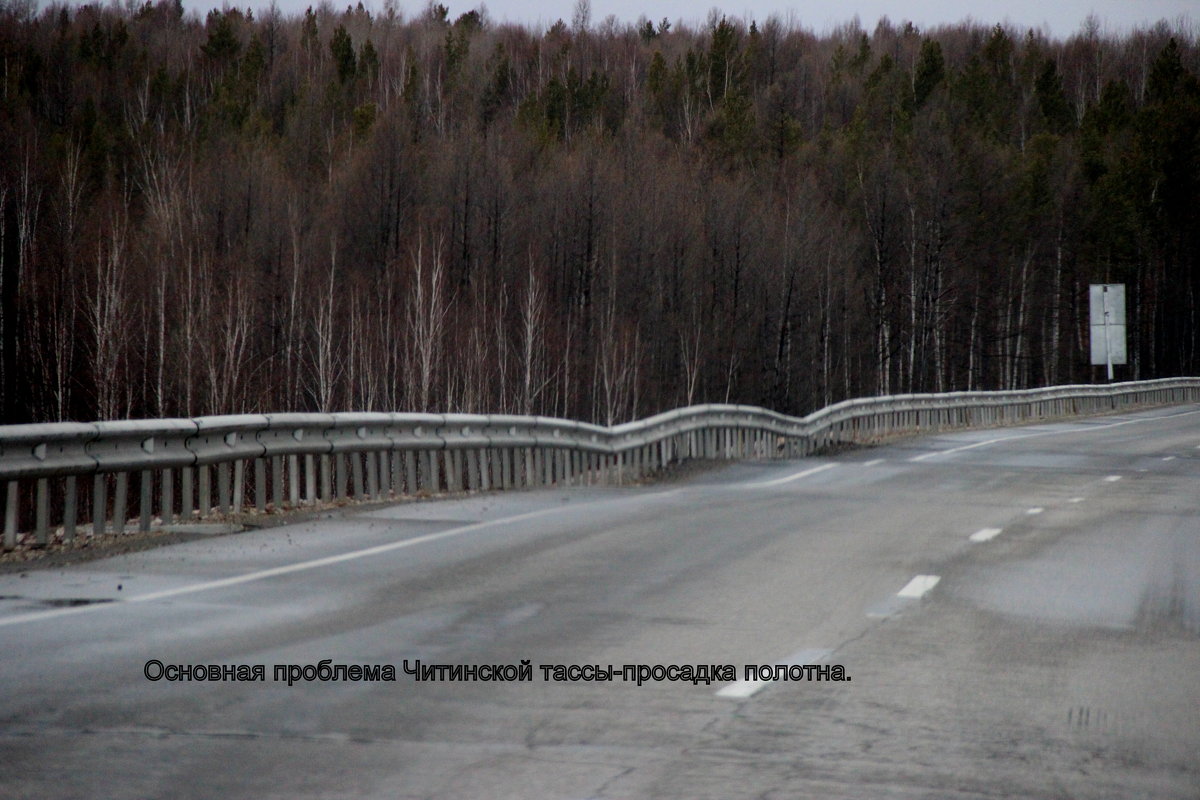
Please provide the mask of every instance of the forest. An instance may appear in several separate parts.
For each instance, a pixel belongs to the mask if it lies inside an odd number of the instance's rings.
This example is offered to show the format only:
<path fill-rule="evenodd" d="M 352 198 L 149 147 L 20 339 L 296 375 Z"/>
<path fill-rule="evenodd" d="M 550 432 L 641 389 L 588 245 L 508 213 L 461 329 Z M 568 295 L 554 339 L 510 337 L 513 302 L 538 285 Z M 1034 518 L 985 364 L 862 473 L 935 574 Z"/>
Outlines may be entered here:
<path fill-rule="evenodd" d="M 484 11 L 316 6 L 299 15 L 232 9 L 196 16 L 175 1 L 75 6 L 0 0 L 0 388 L 4 423 L 306 411 L 417 411 L 542 414 L 610 424 L 693 403 L 732 401 L 798 414 L 853 396 L 1103 382 L 1105 369 L 1089 365 L 1087 288 L 1091 282 L 1127 285 L 1129 365 L 1117 368 L 1118 380 L 1200 374 L 1200 52 L 1195 31 L 1180 21 L 1114 34 L 1090 17 L 1070 37 L 971 22 L 922 30 L 902 21 L 849 22 L 820 36 L 795 19 L 747 20 L 712 12 L 705 23 L 593 20 L 586 0 L 569 19 L 543 28 L 494 23 Z"/>

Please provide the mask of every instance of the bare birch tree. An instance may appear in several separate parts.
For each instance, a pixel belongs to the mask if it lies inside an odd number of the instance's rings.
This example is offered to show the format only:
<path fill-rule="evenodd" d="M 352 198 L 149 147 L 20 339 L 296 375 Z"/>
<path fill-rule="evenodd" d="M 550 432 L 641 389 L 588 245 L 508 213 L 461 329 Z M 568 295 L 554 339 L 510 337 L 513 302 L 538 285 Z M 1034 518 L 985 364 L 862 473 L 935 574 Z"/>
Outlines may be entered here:
<path fill-rule="evenodd" d="M 87 306 L 87 317 L 91 331 L 92 363 L 97 418 L 103 420 L 120 419 L 123 415 L 122 401 L 125 377 L 122 373 L 125 313 L 127 303 L 124 283 L 126 275 L 126 261 L 125 220 L 115 212 L 108 226 L 107 236 L 98 240 L 91 290 Z"/>
<path fill-rule="evenodd" d="M 412 257 L 413 274 L 409 294 L 407 325 L 410 345 L 409 384 L 415 387 L 416 411 L 429 411 L 432 407 L 434 384 L 441 359 L 446 319 L 449 309 L 445 294 L 441 239 L 434 245 L 432 254 L 425 254 L 424 238 L 420 237 Z"/>

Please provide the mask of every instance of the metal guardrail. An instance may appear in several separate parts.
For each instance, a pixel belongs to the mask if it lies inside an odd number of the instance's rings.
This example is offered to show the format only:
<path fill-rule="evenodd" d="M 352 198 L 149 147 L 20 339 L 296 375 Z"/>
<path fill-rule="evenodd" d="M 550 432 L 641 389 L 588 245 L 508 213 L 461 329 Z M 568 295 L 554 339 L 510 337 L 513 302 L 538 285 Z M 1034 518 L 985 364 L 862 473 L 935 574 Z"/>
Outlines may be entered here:
<path fill-rule="evenodd" d="M 364 499 L 576 483 L 622 483 L 684 459 L 793 458 L 848 444 L 869 444 L 899 435 L 956 428 L 998 426 L 1042 419 L 1103 413 L 1139 406 L 1175 404 L 1200 401 L 1200 378 L 1177 378 L 1119 384 L 1062 386 L 1035 390 L 904 395 L 846 400 L 799 419 L 748 405 L 698 405 L 609 428 L 561 419 L 504 415 L 369 413 L 240 415 L 174 419 L 0 426 L 0 481 L 5 483 L 4 549 L 16 547 L 24 506 L 33 505 L 32 545 L 45 545 L 59 526 L 66 541 L 73 540 L 87 518 L 91 534 L 137 530 L 219 514 L 240 514 L 252 504 L 256 512 L 276 511 L 346 498 Z M 137 518 L 129 519 L 130 488 L 137 486 Z M 82 499 L 91 513 L 81 516 Z"/>

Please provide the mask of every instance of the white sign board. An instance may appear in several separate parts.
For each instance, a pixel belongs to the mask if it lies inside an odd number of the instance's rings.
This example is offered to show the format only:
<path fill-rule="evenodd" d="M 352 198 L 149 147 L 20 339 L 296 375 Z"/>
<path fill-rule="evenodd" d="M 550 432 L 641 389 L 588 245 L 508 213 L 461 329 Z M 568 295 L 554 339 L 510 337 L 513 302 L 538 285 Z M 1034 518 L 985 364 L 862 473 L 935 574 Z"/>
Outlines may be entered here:
<path fill-rule="evenodd" d="M 1107 365 L 1109 380 L 1112 380 L 1112 366 L 1127 364 L 1126 339 L 1125 284 L 1095 284 L 1090 286 L 1090 299 L 1091 365 Z"/>

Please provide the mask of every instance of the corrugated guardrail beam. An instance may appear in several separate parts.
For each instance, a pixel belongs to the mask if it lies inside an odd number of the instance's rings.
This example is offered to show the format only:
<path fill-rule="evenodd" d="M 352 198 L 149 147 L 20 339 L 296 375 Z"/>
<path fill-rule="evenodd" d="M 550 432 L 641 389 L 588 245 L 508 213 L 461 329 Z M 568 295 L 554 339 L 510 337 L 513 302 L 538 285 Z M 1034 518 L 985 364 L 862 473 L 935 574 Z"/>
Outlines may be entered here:
<path fill-rule="evenodd" d="M 892 436 L 956 428 L 996 426 L 1049 418 L 1101 413 L 1138 406 L 1174 404 L 1200 401 L 1200 378 L 1178 378 L 1107 385 L 1066 386 L 1007 392 L 968 392 L 864 398 L 843 401 L 799 419 L 751 406 L 699 405 L 608 428 L 561 419 L 504 415 L 375 413 L 239 415 L 178 419 L 0 426 L 0 480 L 5 484 L 4 549 L 16 547 L 24 504 L 33 506 L 33 544 L 48 543 L 54 516 L 68 542 L 75 537 L 85 499 L 92 533 L 127 530 L 130 487 L 138 488 L 137 529 L 146 531 L 154 524 L 243 511 L 251 493 L 258 512 L 351 498 L 373 498 L 575 483 L 622 483 L 683 459 L 795 458 L 844 444 L 871 444 Z"/>

